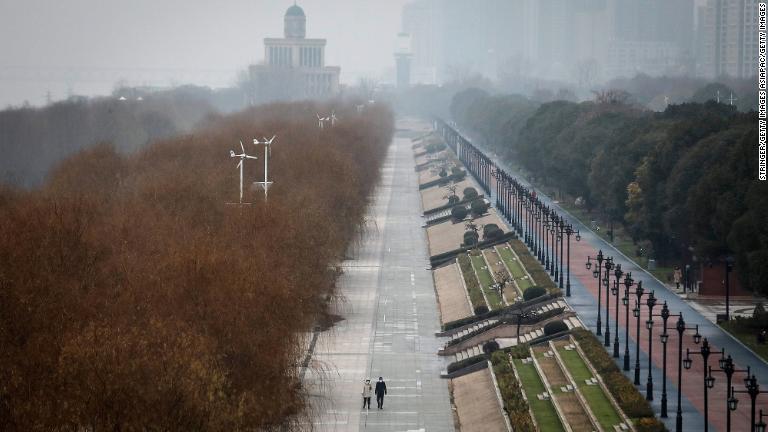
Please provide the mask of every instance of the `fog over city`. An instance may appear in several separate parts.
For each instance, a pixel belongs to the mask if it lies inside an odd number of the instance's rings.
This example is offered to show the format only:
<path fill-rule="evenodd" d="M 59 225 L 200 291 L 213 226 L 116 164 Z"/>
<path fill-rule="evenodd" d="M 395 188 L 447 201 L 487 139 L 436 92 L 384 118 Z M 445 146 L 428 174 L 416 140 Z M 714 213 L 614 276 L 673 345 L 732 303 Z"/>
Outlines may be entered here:
<path fill-rule="evenodd" d="M 714 20 L 708 0 L 486 0 L 475 2 L 455 0 L 308 0 L 300 3 L 307 15 L 307 37 L 327 39 L 326 64 L 341 65 L 340 83 L 352 86 L 362 78 L 372 78 L 381 83 L 395 83 L 393 51 L 403 47 L 411 52 L 411 84 L 441 84 L 479 74 L 510 90 L 521 91 L 563 85 L 586 92 L 616 77 L 630 78 L 637 74 L 702 77 L 750 75 L 737 66 L 738 58 L 727 58 L 725 68 L 715 66 L 713 42 L 708 28 Z M 292 1 L 236 0 L 218 3 L 199 0 L 154 2 L 141 0 L 131 2 L 75 0 L 65 2 L 1 0 L 0 13 L 0 106 L 19 105 L 26 101 L 35 105 L 76 95 L 109 95 L 117 85 L 162 87 L 188 84 L 216 87 L 234 86 L 247 66 L 265 61 L 262 38 L 282 36 L 282 14 Z M 406 33 L 397 44 L 397 34 Z"/>

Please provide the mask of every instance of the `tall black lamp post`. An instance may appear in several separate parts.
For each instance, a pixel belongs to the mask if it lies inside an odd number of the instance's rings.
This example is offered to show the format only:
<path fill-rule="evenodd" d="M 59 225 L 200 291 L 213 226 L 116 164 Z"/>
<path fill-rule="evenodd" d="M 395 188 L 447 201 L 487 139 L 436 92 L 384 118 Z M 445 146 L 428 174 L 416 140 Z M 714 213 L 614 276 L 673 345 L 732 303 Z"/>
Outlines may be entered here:
<path fill-rule="evenodd" d="M 701 355 L 703 359 L 704 373 L 704 432 L 708 432 L 709 423 L 708 420 L 708 392 L 714 385 L 715 379 L 709 372 L 708 358 L 711 354 L 716 353 L 724 354 L 724 350 L 718 351 L 712 351 L 707 339 L 705 337 L 701 347 L 698 351 L 691 352 L 690 349 L 686 349 L 686 357 L 683 361 L 685 369 L 690 369 L 692 365 L 692 361 L 690 357 L 691 354 Z"/>
<path fill-rule="evenodd" d="M 725 281 L 726 301 L 726 305 L 725 320 L 729 322 L 730 316 L 730 274 L 733 269 L 733 259 L 731 256 L 727 256 L 725 260 Z"/>
<path fill-rule="evenodd" d="M 621 268 L 621 264 L 616 264 L 615 268 L 614 273 L 615 278 L 613 287 L 611 289 L 612 294 L 615 296 L 615 321 L 614 330 L 613 357 L 618 358 L 620 357 L 619 350 L 620 352 L 619 329 L 619 299 L 621 276 L 624 274 Z"/>
<path fill-rule="evenodd" d="M 625 274 L 624 284 L 625 288 L 624 295 L 622 302 L 625 308 L 625 346 L 623 362 L 623 371 L 630 371 L 629 335 L 629 305 L 630 301 L 629 296 L 632 292 L 629 290 L 632 285 L 634 285 L 634 281 L 631 277 L 631 271 Z M 642 290 L 642 286 L 640 282 L 638 285 L 638 289 Z"/>
<path fill-rule="evenodd" d="M 581 238 L 579 230 L 574 230 L 572 224 L 567 224 L 565 229 L 565 233 L 567 237 L 567 251 L 566 256 L 567 262 L 566 266 L 567 270 L 566 289 L 566 296 L 569 297 L 571 296 L 570 271 L 570 241 L 571 235 L 575 234 L 575 238 L 577 242 L 580 241 Z"/>
<path fill-rule="evenodd" d="M 653 328 L 654 324 L 653 317 L 653 309 L 656 305 L 657 301 L 654 294 L 654 291 L 651 291 L 646 301 L 649 311 L 648 318 L 646 322 L 647 328 L 649 330 L 648 341 L 649 352 L 648 359 L 648 368 L 646 388 L 646 400 L 653 401 L 653 386 L 652 369 L 653 333 Z"/>
<path fill-rule="evenodd" d="M 601 290 L 602 284 L 600 279 L 603 260 L 604 260 L 603 254 L 600 249 L 595 259 L 598 262 L 593 271 L 593 277 L 597 279 L 598 283 L 598 294 L 597 323 L 597 335 L 602 335 L 601 314 Z M 588 255 L 588 259 L 585 265 L 587 270 L 590 270 L 592 267 L 592 258 Z"/>
<path fill-rule="evenodd" d="M 755 432 L 758 425 L 756 423 L 756 398 L 762 393 L 760 390 L 759 384 L 754 374 L 748 374 L 748 377 L 744 379 L 746 390 L 736 390 L 732 388 L 731 392 L 732 395 L 739 394 L 747 394 L 750 396 L 751 404 L 751 431 Z M 735 411 L 739 400 L 734 397 L 732 403 L 729 403 L 729 408 L 733 411 Z"/>
<path fill-rule="evenodd" d="M 749 369 L 736 369 L 735 365 L 731 356 L 729 354 L 727 357 L 721 356 L 718 362 L 718 368 L 713 370 L 710 366 L 709 374 L 712 375 L 712 372 L 721 372 L 725 374 L 727 386 L 726 409 L 726 431 L 731 432 L 731 406 L 736 407 L 737 402 L 734 396 L 731 392 L 732 388 L 732 379 L 734 374 L 738 372 L 746 372 L 748 377 L 750 372 Z"/>
<path fill-rule="evenodd" d="M 604 268 L 605 269 L 603 281 L 605 289 L 605 320 L 606 318 L 604 341 L 604 346 L 609 347 L 610 345 L 610 318 L 609 314 L 610 296 L 610 274 L 612 269 L 614 268 L 613 259 L 612 257 L 608 257 L 605 261 Z"/>
<path fill-rule="evenodd" d="M 634 380 L 634 385 L 640 385 L 640 361 L 639 357 L 640 343 L 640 321 L 642 298 L 644 291 L 642 287 L 642 281 L 638 281 L 636 290 L 635 291 L 636 298 L 635 307 L 633 310 L 633 314 L 636 319 L 636 334 L 637 334 L 635 359 Z"/>
<path fill-rule="evenodd" d="M 662 307 L 661 313 L 657 316 L 661 316 L 663 323 L 663 331 L 660 337 L 663 347 L 663 365 L 662 386 L 661 409 L 661 418 L 668 418 L 667 411 L 667 344 L 669 336 L 667 330 L 672 330 L 667 326 L 667 322 L 670 316 L 670 312 L 666 300 Z"/>
<path fill-rule="evenodd" d="M 676 432 L 682 432 L 682 407 L 681 403 L 682 385 L 682 370 L 683 366 L 682 349 L 682 345 L 683 335 L 686 330 L 696 330 L 696 332 L 693 336 L 694 343 L 699 344 L 701 340 L 701 336 L 698 331 L 698 324 L 694 327 L 687 327 L 682 315 L 680 312 L 675 328 L 678 333 L 678 372 L 677 395 L 676 429 Z"/>

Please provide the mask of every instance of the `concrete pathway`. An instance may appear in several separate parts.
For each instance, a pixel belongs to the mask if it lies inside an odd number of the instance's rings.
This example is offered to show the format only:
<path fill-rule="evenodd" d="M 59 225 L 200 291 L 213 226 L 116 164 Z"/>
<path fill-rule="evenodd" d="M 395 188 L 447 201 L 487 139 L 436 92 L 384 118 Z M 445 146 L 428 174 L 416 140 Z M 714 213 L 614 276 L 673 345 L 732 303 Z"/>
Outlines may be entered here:
<path fill-rule="evenodd" d="M 436 355 L 441 343 L 433 334 L 439 330 L 438 308 L 428 259 L 426 239 L 421 224 L 420 198 L 410 135 L 403 131 L 404 123 L 399 121 L 400 131 L 390 147 L 383 169 L 382 180 L 374 195 L 368 216 L 368 227 L 352 259 L 342 265 L 345 273 L 340 282 L 340 294 L 344 299 L 336 312 L 345 319 L 319 336 L 305 380 L 305 385 L 312 396 L 310 401 L 314 431 L 453 431 L 453 419 L 448 390 L 448 381 L 440 378 L 440 371 L 445 369 L 447 360 Z M 363 379 L 368 376 L 374 379 L 383 376 L 387 384 L 388 391 L 383 410 L 377 410 L 375 400 L 370 411 L 363 411 L 361 394 Z"/>

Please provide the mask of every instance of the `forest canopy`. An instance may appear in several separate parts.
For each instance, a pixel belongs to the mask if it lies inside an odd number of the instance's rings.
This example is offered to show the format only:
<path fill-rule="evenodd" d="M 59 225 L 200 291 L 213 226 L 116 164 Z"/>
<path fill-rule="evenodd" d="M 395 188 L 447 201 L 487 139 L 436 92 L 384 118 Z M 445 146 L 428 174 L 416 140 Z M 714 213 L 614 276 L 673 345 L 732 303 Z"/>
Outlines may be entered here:
<path fill-rule="evenodd" d="M 650 241 L 654 258 L 669 262 L 692 252 L 705 261 L 718 261 L 729 255 L 734 255 L 742 285 L 755 291 L 768 293 L 768 226 L 768 183 L 757 181 L 757 113 L 740 113 L 736 107 L 710 100 L 703 103 L 691 102 L 668 106 L 663 112 L 654 112 L 632 104 L 628 95 L 620 92 L 600 92 L 594 101 L 581 102 L 555 101 L 537 106 L 520 96 L 492 96 L 480 90 L 470 89 L 455 95 L 451 107 L 454 119 L 488 148 L 537 177 L 545 184 L 558 188 L 572 197 L 582 197 L 590 208 L 597 209 L 626 226 L 636 241 Z M 701 90 L 708 95 L 713 87 Z"/>
<path fill-rule="evenodd" d="M 220 430 L 267 429 L 301 413 L 304 405 L 297 369 L 305 352 L 300 338 L 322 320 L 333 297 L 338 264 L 362 228 L 365 211 L 393 132 L 393 117 L 388 108 L 376 104 L 357 114 L 354 105 L 334 106 L 340 120 L 335 127 L 318 130 L 314 113 L 331 108 L 305 103 L 268 105 L 225 117 L 213 118 L 192 134 L 160 141 L 128 156 L 105 144 L 84 150 L 58 164 L 41 187 L 31 190 L 0 188 L 0 429 L 10 431 L 51 430 Z M 267 204 L 256 190 L 246 190 L 247 206 L 226 204 L 238 201 L 239 173 L 228 153 L 243 141 L 249 154 L 263 157 L 263 150 L 250 144 L 253 138 L 277 134 L 269 166 L 274 182 Z M 246 185 L 261 175 L 261 159 L 245 166 Z"/>

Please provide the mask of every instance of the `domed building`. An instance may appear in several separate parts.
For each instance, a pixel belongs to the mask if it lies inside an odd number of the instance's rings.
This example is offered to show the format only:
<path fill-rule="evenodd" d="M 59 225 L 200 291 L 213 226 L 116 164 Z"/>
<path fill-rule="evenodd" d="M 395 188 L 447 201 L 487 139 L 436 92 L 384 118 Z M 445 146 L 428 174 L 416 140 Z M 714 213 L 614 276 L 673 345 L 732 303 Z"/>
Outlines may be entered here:
<path fill-rule="evenodd" d="M 249 70 L 253 88 L 251 103 L 259 103 L 274 100 L 319 99 L 335 96 L 339 90 L 339 82 L 340 66 L 325 66 L 325 52 L 326 40 L 306 38 L 306 16 L 303 9 L 295 3 L 286 10 L 284 17 L 284 38 L 264 38 L 264 64 L 252 65 Z"/>

